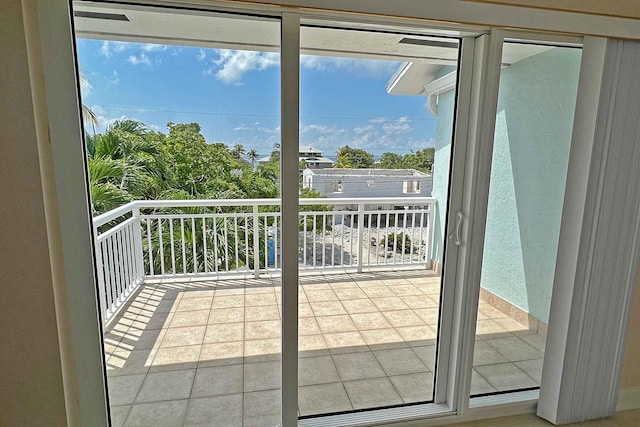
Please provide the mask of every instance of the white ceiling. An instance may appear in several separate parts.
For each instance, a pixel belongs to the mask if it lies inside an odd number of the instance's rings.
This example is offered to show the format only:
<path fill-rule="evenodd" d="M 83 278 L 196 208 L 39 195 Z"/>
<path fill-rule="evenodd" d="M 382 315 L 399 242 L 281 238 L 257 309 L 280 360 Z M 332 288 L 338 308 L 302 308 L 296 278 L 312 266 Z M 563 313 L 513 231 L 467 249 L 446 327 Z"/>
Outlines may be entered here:
<path fill-rule="evenodd" d="M 279 20 L 227 14 L 215 14 L 175 9 L 147 8 L 132 6 L 83 3 L 75 3 L 75 11 L 126 16 L 129 21 L 80 17 L 75 18 L 76 33 L 79 37 L 110 40 L 244 50 L 279 51 L 280 29 Z M 455 64 L 457 57 L 457 39 L 393 33 L 319 27 L 315 26 L 304 26 L 301 30 L 301 51 L 304 54 L 337 56 L 398 61 L 426 62 L 436 64 Z M 398 43 L 404 38 L 410 39 L 411 43 Z"/>
<path fill-rule="evenodd" d="M 76 35 L 85 38 L 158 44 L 275 52 L 279 51 L 280 37 L 279 19 L 230 14 L 221 14 L 188 10 L 86 2 L 74 2 L 75 13 L 94 13 L 96 17 L 75 17 Z M 406 34 L 378 26 L 375 31 L 363 28 L 357 24 L 348 29 L 318 25 L 323 21 L 315 21 L 310 25 L 304 25 L 301 29 L 301 54 L 397 61 L 405 62 L 388 84 L 387 89 L 390 94 L 417 95 L 423 93 L 424 85 L 432 80 L 442 65 L 456 65 L 458 57 L 458 39 L 449 37 Z M 547 46 L 537 46 L 529 44 L 511 44 L 503 53 L 503 64 L 511 64 L 551 48 Z"/>

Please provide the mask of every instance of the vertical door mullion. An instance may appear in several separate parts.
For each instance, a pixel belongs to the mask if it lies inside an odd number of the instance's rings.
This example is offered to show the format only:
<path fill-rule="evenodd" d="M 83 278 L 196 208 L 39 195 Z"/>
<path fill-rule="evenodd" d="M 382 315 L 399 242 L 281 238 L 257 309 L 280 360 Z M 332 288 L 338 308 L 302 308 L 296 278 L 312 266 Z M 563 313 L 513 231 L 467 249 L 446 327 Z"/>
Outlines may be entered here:
<path fill-rule="evenodd" d="M 281 181 L 281 240 L 282 250 L 281 254 L 282 270 L 281 282 L 282 304 L 282 326 L 281 331 L 282 353 L 282 403 L 281 414 L 283 427 L 293 427 L 297 425 L 298 387 L 298 190 L 299 152 L 299 91 L 300 19 L 298 14 L 285 12 L 282 16 L 281 29 L 281 152 L 280 160 Z"/>
<path fill-rule="evenodd" d="M 447 403 L 450 408 L 460 414 L 467 410 L 469 401 L 483 250 L 486 214 L 501 63 L 503 35 L 500 30 L 478 37 L 475 41 L 464 39 L 460 67 L 460 75 L 451 180 L 451 191 L 446 235 L 451 236 L 457 226 L 458 212 L 462 212 L 461 243 L 456 246 L 452 240 L 447 240 L 444 266 L 441 327 L 438 355 L 438 370 L 436 379 L 435 402 Z"/>
<path fill-rule="evenodd" d="M 448 230 L 456 229 L 457 212 L 462 210 L 462 195 L 464 179 L 464 168 L 455 166 L 465 164 L 470 118 L 470 106 L 472 97 L 474 62 L 474 54 L 476 47 L 476 37 L 465 37 L 461 39 L 458 69 L 459 67 L 457 86 L 453 143 L 447 213 L 448 211 L 444 246 L 442 284 L 440 306 L 440 316 L 438 330 L 438 344 L 435 376 L 434 403 L 447 403 L 452 401 L 447 392 L 456 386 L 449 382 L 449 368 L 455 366 L 454 354 L 451 344 L 454 340 L 454 332 L 458 330 L 454 325 L 454 314 L 455 282 L 455 276 L 458 259 L 458 246 L 448 239 L 449 234 Z M 454 405 L 448 405 L 454 410 Z"/>

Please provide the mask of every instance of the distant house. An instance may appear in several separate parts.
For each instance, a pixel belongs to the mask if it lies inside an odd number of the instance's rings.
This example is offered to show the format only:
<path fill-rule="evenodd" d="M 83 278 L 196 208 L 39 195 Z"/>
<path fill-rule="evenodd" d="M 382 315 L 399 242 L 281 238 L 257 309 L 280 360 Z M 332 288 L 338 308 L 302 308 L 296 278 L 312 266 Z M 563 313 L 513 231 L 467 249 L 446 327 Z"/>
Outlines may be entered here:
<path fill-rule="evenodd" d="M 346 202 L 350 199 L 368 197 L 431 197 L 432 183 L 432 176 L 428 174 L 412 169 L 358 169 L 336 168 L 317 170 L 307 169 L 303 170 L 303 187 L 313 189 L 330 198 L 343 198 Z M 351 208 L 350 204 L 346 203 L 342 208 Z M 405 204 L 410 205 L 410 200 Z M 388 206 L 392 208 L 396 206 Z"/>
<path fill-rule="evenodd" d="M 318 169 L 331 168 L 333 165 L 333 160 L 328 158 L 324 157 L 322 151 L 310 146 L 299 146 L 299 161 L 304 161 L 306 168 L 311 169 Z M 267 156 L 258 160 L 258 164 L 265 164 L 269 162 L 271 156 Z"/>

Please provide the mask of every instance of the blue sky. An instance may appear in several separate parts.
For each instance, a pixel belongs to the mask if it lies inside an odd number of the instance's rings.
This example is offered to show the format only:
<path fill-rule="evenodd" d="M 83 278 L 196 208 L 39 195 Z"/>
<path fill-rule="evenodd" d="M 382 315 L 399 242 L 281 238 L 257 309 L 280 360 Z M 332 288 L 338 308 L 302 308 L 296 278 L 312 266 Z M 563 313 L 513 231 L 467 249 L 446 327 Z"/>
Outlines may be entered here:
<path fill-rule="evenodd" d="M 228 145 L 243 144 L 247 150 L 254 148 L 262 155 L 267 155 L 280 140 L 279 57 L 278 53 L 211 49 L 80 39 L 78 43 L 79 65 L 89 84 L 83 87 L 83 102 L 97 113 L 101 122 L 99 132 L 116 118 L 127 117 L 142 121 L 151 129 L 166 132 L 166 122 L 199 122 L 207 142 L 222 142 Z M 427 110 L 425 96 L 393 96 L 386 93 L 385 85 L 401 63 L 394 62 L 313 56 L 301 56 L 301 106 L 300 143 L 321 149 L 326 156 L 333 157 L 340 146 L 346 145 L 364 149 L 377 155 L 387 151 L 402 153 L 433 146 L 436 120 Z"/>

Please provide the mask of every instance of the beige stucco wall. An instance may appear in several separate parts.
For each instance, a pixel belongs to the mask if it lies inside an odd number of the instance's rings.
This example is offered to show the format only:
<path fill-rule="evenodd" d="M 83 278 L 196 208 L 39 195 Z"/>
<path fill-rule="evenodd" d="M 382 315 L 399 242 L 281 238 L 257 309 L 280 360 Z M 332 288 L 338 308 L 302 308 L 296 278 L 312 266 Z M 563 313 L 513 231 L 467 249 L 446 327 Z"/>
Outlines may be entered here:
<path fill-rule="evenodd" d="M 632 302 L 629 320 L 629 326 L 622 370 L 621 388 L 640 387 L 640 274 Z"/>
<path fill-rule="evenodd" d="M 24 425 L 66 425 L 66 418 L 58 335 L 45 221 L 44 204 L 29 75 L 21 2 L 17 0 L 3 0 L 0 16 L 0 127 L 0 234 L 2 241 L 0 248 L 1 271 L 0 278 L 0 379 L 0 426 Z"/>
<path fill-rule="evenodd" d="M 1 270 L 0 283 L 2 290 L 0 301 L 0 374 L 2 381 L 0 392 L 0 425 L 67 425 L 53 289 L 44 212 L 44 200 L 41 181 L 21 5 L 21 0 L 3 0 L 0 17 L 0 97 L 0 234 L 3 243 L 0 247 Z M 640 292 L 636 292 L 624 364 L 623 387 L 640 386 Z M 607 10 L 616 10 L 634 17 L 640 17 L 637 10 L 627 10 L 622 1 L 607 2 Z M 591 11 L 600 11 L 597 1 L 586 2 Z M 544 5 L 552 1 L 532 0 L 528 3 Z"/>
<path fill-rule="evenodd" d="M 465 0 L 467 1 L 511 5 L 526 6 L 556 10 L 570 11 L 623 17 L 640 18 L 640 2 L 636 1 L 622 0 L 609 0 L 605 1 L 599 0 L 565 0 L 561 1 L 555 0 Z"/>

